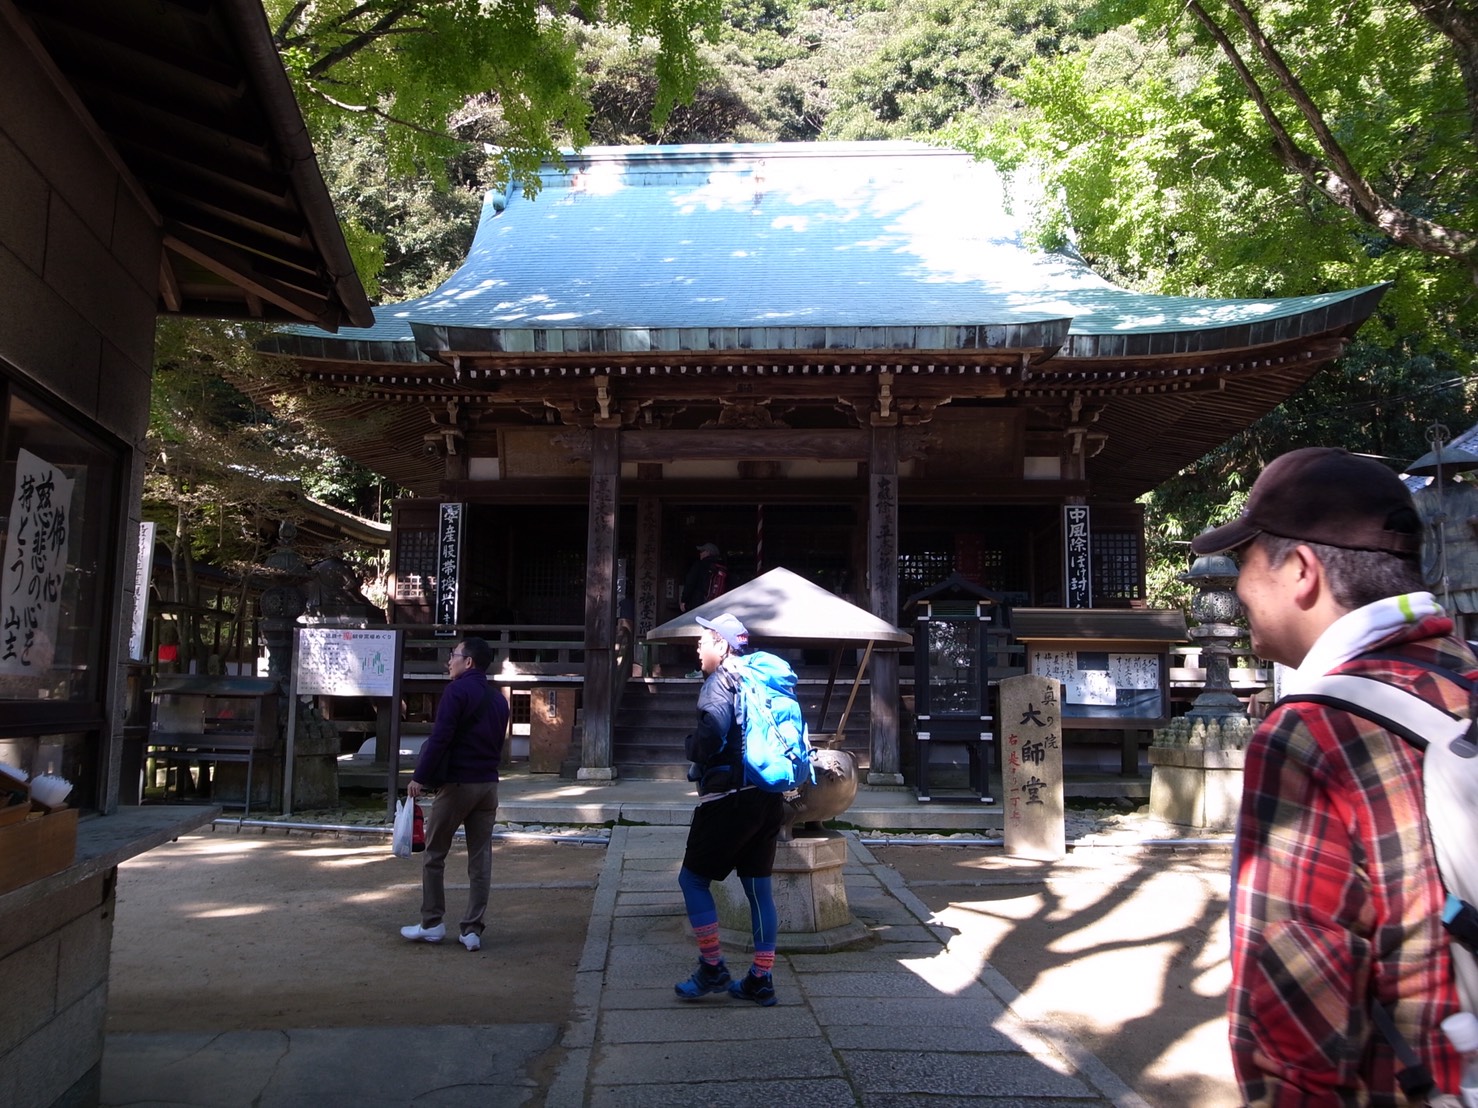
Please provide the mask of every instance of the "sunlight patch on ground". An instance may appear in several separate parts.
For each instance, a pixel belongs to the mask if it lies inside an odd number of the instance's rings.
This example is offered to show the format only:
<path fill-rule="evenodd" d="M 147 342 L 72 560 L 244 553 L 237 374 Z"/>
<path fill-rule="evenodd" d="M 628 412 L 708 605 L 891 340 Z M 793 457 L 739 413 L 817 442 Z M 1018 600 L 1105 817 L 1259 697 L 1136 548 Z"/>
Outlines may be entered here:
<path fill-rule="evenodd" d="M 1223 946 L 1223 954 L 1193 980 L 1192 987 L 1197 995 L 1208 997 L 1224 996 L 1228 991 L 1231 979 L 1229 955 L 1225 951 Z"/>
<path fill-rule="evenodd" d="M 604 798 L 610 795 L 608 787 L 599 785 L 564 784 L 545 789 L 531 790 L 520 793 L 520 799 L 527 801 L 546 801 L 559 800 L 563 801 L 593 797 Z"/>
<path fill-rule="evenodd" d="M 390 853 L 387 846 L 381 850 L 356 856 L 335 857 L 325 858 L 319 861 L 318 865 L 328 868 L 337 869 L 352 869 L 380 865 L 386 862 L 392 862 L 396 860 Z"/>
<path fill-rule="evenodd" d="M 945 948 L 932 957 L 899 959 L 898 964 L 906 968 L 940 992 L 950 995 L 957 995 L 975 983 L 983 961 L 975 951 L 951 946 Z"/>
<path fill-rule="evenodd" d="M 214 907 L 204 907 L 184 910 L 181 914 L 189 918 L 202 919 L 219 919 L 261 915 L 273 910 L 276 906 L 261 904 L 237 904 Z"/>
<path fill-rule="evenodd" d="M 182 840 L 175 845 L 172 859 L 159 859 L 165 863 L 178 860 L 178 856 L 234 856 L 281 846 L 281 840 L 234 836 L 230 837 L 202 837 Z M 147 854 L 140 857 L 148 858 Z"/>
<path fill-rule="evenodd" d="M 992 920 L 1020 921 L 1037 917 L 1043 910 L 1045 902 L 1043 894 L 1034 892 L 1015 897 L 984 901 L 952 902 L 948 908 L 935 914 L 934 921 L 963 931 L 959 921 L 952 922 L 950 917 L 957 913 L 963 913 L 972 918 L 977 916 Z"/>
<path fill-rule="evenodd" d="M 389 853 L 384 844 L 378 844 L 374 847 L 365 847 L 325 846 L 300 849 L 295 852 L 298 856 L 317 859 L 358 862 L 375 861 Z"/>
<path fill-rule="evenodd" d="M 1154 1080 L 1166 1082 L 1184 1081 L 1187 1074 L 1198 1074 L 1215 1078 L 1225 1086 L 1233 1083 L 1225 1019 L 1214 1019 L 1188 1028 L 1175 1041 L 1168 1043 L 1164 1049 L 1145 1069 L 1145 1076 Z"/>
<path fill-rule="evenodd" d="M 1043 908 L 1040 896 L 1032 895 L 1006 901 L 954 902 L 946 909 L 935 914 L 934 921 L 958 933 L 950 939 L 949 948 L 966 952 L 981 963 L 989 960 L 997 945 L 1012 933 L 1014 923 L 1036 917 Z"/>
<path fill-rule="evenodd" d="M 1098 948 L 1083 929 L 1074 928 L 1047 948 L 1061 964 L 1041 967 L 1023 992 L 1023 1011 L 1042 1017 L 1075 1007 L 1068 999 L 1087 990 L 1114 999 L 1105 1005 L 1102 1019 L 1089 1016 L 1088 1025 L 1107 1034 L 1124 1020 L 1149 1015 L 1166 1000 L 1161 987 L 1175 958 L 1183 956 L 1186 932 L 1194 933 L 1198 925 L 1193 907 L 1166 916 L 1161 903 L 1153 921 L 1147 920 L 1141 904 L 1136 911 L 1133 898 L 1103 918 L 1112 920 L 1119 911 L 1127 912 L 1126 921 L 1110 929 L 1115 934 L 1141 934 L 1130 943 Z M 1035 894 L 1007 900 L 955 902 L 935 916 L 935 921 L 956 931 L 947 951 L 955 956 L 945 964 L 962 976 L 969 965 L 971 976 L 987 963 L 1002 955 L 1017 922 L 1039 915 L 1046 908 L 1043 896 Z M 1224 996 L 1230 977 L 1223 926 L 1213 930 L 1195 957 L 1202 970 L 1192 986 L 1199 997 Z M 1069 924 L 1093 906 L 1091 898 L 1081 903 L 1058 904 L 1050 915 Z M 1141 983 L 1156 981 L 1157 987 L 1128 989 L 1120 986 L 1126 973 Z M 1223 1023 L 1212 1030 L 1224 1034 Z"/>
<path fill-rule="evenodd" d="M 220 838 L 194 835 L 167 845 L 171 851 L 143 854 L 123 862 L 124 866 L 132 866 L 147 869 L 157 866 L 177 866 L 181 857 L 227 857 L 231 855 L 245 854 L 275 845 L 267 839 Z"/>
<path fill-rule="evenodd" d="M 1197 926 L 1197 915 L 1201 905 L 1186 900 L 1177 908 L 1165 903 L 1158 904 L 1154 917 L 1147 919 L 1143 906 L 1131 901 L 1122 902 L 1102 912 L 1096 903 L 1064 903 L 1048 918 L 1068 924 L 1082 919 L 1087 911 L 1122 935 L 1137 935 L 1136 948 Z M 1054 951 L 1069 955 L 1092 951 L 1097 941 L 1080 929 L 1072 929 L 1055 941 L 1050 948 Z"/>
<path fill-rule="evenodd" d="M 1228 918 L 1223 910 L 1208 930 L 1206 948 L 1199 953 L 1192 964 L 1198 969 L 1214 971 L 1218 968 L 1229 968 L 1230 936 Z"/>
<path fill-rule="evenodd" d="M 1151 1015 L 1166 1001 L 1161 987 L 1132 990 L 1116 987 L 1115 982 L 1123 976 L 1126 951 L 1121 946 L 1091 954 L 1079 954 L 1063 964 L 1039 974 L 1038 984 L 1048 995 L 1057 994 L 1067 995 L 1076 990 L 1085 990 L 1104 997 L 1101 1017 L 1090 1016 L 1091 1025 L 1106 1034 L 1112 1033 L 1126 1021 Z M 1179 948 L 1172 941 L 1146 942 L 1134 944 L 1135 976 L 1142 982 L 1163 982 Z"/>

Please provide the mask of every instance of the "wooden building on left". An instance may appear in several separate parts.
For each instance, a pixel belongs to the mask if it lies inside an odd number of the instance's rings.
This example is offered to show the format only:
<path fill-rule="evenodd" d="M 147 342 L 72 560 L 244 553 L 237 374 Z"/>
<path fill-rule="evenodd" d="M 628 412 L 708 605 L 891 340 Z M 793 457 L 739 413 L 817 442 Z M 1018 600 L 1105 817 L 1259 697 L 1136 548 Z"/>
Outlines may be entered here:
<path fill-rule="evenodd" d="M 119 807 L 122 711 L 156 318 L 163 312 L 336 327 L 372 321 L 259 0 L 0 0 L 0 430 L 0 625 L 0 761 L 33 774 L 54 771 L 74 781 L 75 842 L 54 872 L 44 872 L 30 839 L 0 838 L 0 980 L 20 988 L 0 1010 L 0 1105 L 87 1105 L 98 1100 L 117 864 L 209 819 L 214 810 Z"/>

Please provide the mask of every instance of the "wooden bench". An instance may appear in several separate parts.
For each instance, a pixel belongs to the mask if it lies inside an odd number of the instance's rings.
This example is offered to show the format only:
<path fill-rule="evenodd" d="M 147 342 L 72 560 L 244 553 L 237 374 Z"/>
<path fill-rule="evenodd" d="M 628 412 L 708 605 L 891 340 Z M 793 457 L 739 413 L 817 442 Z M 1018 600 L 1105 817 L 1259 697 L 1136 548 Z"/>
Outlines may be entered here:
<path fill-rule="evenodd" d="M 243 763 L 247 766 L 242 820 L 248 818 L 252 793 L 252 767 L 259 750 L 253 735 L 222 733 L 211 734 L 155 732 L 150 737 L 145 756 L 166 766 L 165 799 L 169 794 L 169 773 L 174 772 L 176 800 L 182 798 L 183 775 L 191 765 L 200 765 L 203 777 L 206 765 L 221 763 Z"/>

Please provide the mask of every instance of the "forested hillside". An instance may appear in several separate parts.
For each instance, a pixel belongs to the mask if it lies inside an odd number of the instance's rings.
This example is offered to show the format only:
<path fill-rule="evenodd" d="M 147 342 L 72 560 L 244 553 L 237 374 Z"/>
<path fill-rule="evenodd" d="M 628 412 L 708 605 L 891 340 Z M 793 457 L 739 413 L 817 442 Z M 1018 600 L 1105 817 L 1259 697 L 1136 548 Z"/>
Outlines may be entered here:
<path fill-rule="evenodd" d="M 1468 427 L 1469 377 L 1478 330 L 1474 307 L 1478 199 L 1473 190 L 1478 115 L 1478 19 L 1471 7 L 1423 0 L 1288 1 L 1276 6 L 1237 0 L 920 0 L 863 2 L 628 0 L 591 12 L 526 5 L 265 0 L 371 295 L 390 302 L 432 289 L 464 256 L 480 196 L 564 145 L 909 138 L 959 145 L 996 161 L 1022 183 L 1015 200 L 1033 212 L 1043 248 L 1071 245 L 1108 277 L 1127 286 L 1168 293 L 1265 297 L 1392 282 L 1391 292 L 1348 356 L 1298 397 L 1149 497 L 1157 599 L 1172 599 L 1190 535 L 1237 510 L 1251 477 L 1269 457 L 1300 444 L 1341 444 L 1403 462 L 1422 454 L 1428 424 Z M 239 330 L 185 324 L 161 346 L 165 383 L 218 378 L 224 360 L 238 381 L 255 374 L 249 353 L 223 360 L 218 345 L 251 339 Z M 186 442 L 218 457 L 221 446 L 210 428 L 181 430 L 176 407 L 166 425 L 178 460 Z M 345 506 L 368 507 L 350 481 L 320 488 Z M 230 439 L 253 407 L 237 396 L 238 418 L 211 424 Z M 311 446 L 301 447 L 305 478 L 322 471 Z M 277 433 L 312 440 L 311 428 L 287 426 Z"/>

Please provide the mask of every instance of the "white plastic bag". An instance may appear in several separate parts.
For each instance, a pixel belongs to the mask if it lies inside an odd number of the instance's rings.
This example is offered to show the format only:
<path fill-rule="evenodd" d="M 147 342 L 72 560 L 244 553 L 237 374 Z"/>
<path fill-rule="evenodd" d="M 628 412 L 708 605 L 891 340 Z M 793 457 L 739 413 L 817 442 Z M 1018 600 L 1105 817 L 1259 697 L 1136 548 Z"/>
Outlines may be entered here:
<path fill-rule="evenodd" d="M 395 857 L 412 857 L 412 847 L 415 801 L 409 798 L 397 799 L 392 838 L 392 852 Z"/>

